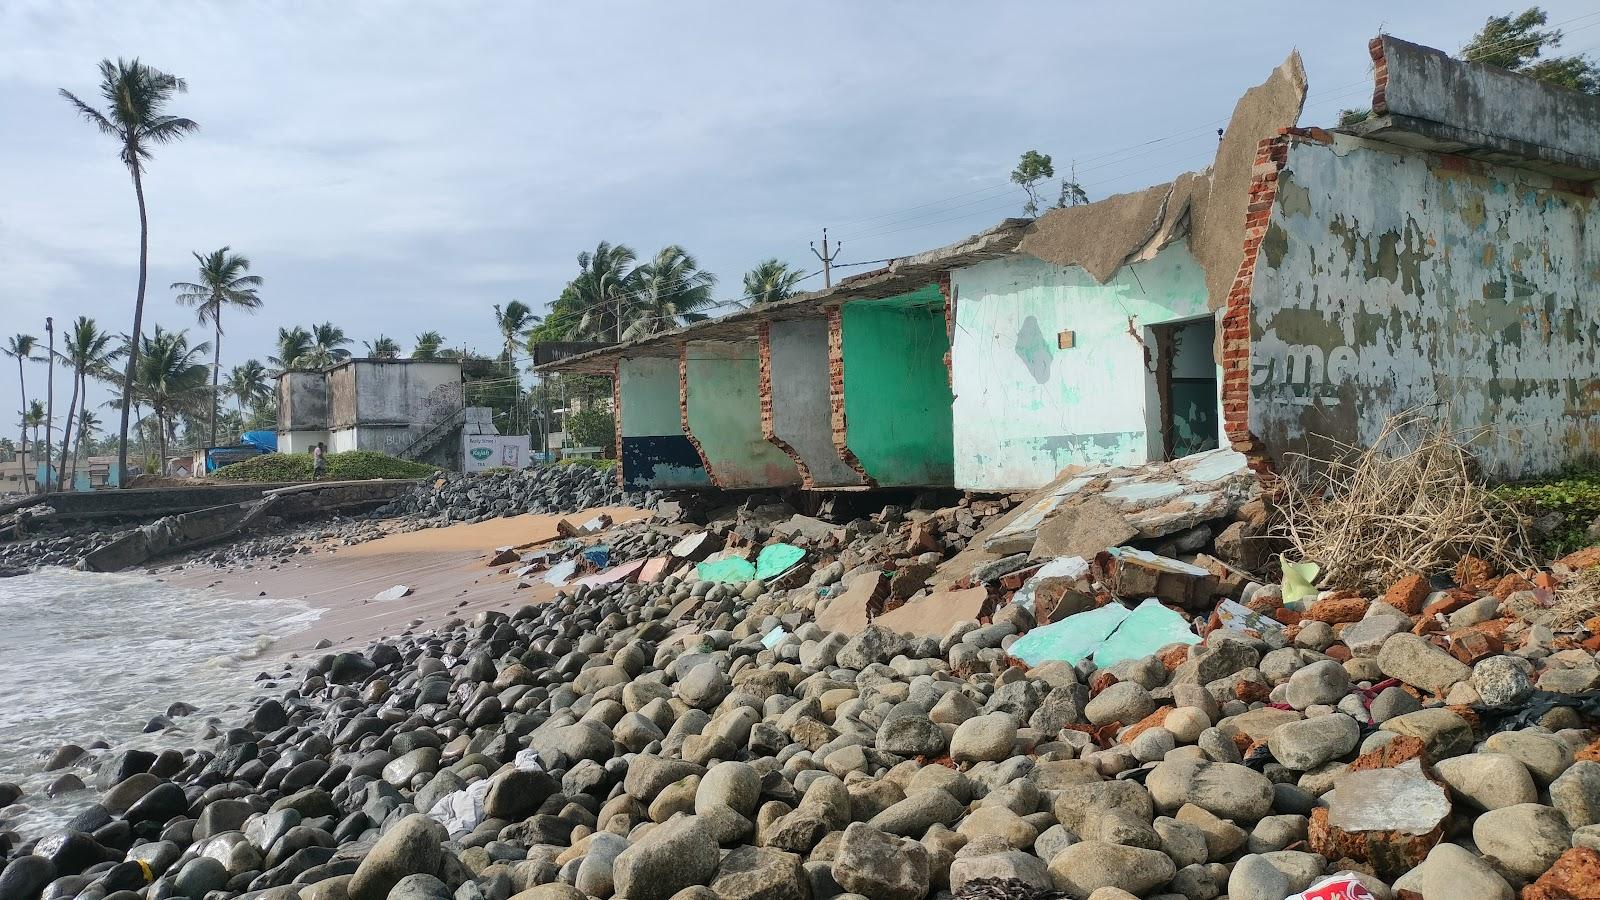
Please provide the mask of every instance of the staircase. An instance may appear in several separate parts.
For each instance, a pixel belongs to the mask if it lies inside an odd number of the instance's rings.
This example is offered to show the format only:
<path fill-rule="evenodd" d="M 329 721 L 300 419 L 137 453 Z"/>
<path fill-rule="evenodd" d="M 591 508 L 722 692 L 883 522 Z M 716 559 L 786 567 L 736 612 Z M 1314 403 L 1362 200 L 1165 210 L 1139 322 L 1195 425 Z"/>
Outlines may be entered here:
<path fill-rule="evenodd" d="M 432 450 L 462 427 L 466 414 L 466 407 L 461 407 L 420 435 L 410 444 L 396 455 L 401 459 L 415 460 Z"/>

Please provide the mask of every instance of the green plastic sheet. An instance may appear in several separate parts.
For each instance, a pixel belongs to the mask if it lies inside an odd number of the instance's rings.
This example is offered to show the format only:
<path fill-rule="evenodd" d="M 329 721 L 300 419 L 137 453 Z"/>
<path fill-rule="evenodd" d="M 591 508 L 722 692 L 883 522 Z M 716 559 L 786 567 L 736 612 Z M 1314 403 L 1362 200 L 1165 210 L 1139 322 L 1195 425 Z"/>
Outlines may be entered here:
<path fill-rule="evenodd" d="M 735 555 L 707 560 L 696 565 L 696 577 L 701 580 L 721 583 L 746 582 L 754 578 L 756 574 L 756 566 L 746 560 Z"/>
<path fill-rule="evenodd" d="M 1174 643 L 1199 644 L 1200 638 L 1191 631 L 1188 624 L 1181 616 L 1162 605 L 1158 600 L 1151 598 L 1144 601 L 1120 623 L 1116 630 L 1100 644 L 1093 654 L 1096 667 L 1105 668 L 1125 660 L 1140 658 L 1151 655 L 1161 648 Z"/>
<path fill-rule="evenodd" d="M 1099 608 L 1070 616 L 1060 622 L 1034 628 L 1013 643 L 1008 652 L 1013 656 L 1032 666 L 1062 659 L 1074 665 L 1091 655 L 1117 628 L 1131 614 L 1125 607 L 1113 602 Z"/>
<path fill-rule="evenodd" d="M 805 557 L 805 550 L 783 542 L 765 546 L 758 555 L 754 576 L 763 580 L 769 580 L 787 571 Z"/>

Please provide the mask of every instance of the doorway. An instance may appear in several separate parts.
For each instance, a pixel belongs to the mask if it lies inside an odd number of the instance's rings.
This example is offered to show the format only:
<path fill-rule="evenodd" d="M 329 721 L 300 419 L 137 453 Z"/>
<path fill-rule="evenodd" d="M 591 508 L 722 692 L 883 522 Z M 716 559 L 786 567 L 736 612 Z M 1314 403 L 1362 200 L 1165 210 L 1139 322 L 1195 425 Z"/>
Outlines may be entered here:
<path fill-rule="evenodd" d="M 1216 325 L 1214 317 L 1196 319 L 1149 326 L 1154 340 L 1154 390 L 1157 414 L 1162 459 L 1170 460 L 1220 447 L 1220 407 L 1218 369 L 1214 356 Z"/>

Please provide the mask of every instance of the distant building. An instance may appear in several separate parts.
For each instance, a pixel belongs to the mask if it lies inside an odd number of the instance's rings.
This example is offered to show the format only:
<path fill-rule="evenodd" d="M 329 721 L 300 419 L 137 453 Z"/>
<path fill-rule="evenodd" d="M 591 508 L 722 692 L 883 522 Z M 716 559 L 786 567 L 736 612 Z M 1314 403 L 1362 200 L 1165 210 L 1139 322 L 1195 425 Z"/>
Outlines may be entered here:
<path fill-rule="evenodd" d="M 431 461 L 453 466 L 459 463 L 459 441 L 445 440 L 459 435 L 464 416 L 461 365 L 457 360 L 430 360 L 363 358 L 347 360 L 326 370 L 289 370 L 278 375 L 278 450 L 284 453 L 307 453 L 318 442 L 324 443 L 330 453 L 364 450 Z"/>

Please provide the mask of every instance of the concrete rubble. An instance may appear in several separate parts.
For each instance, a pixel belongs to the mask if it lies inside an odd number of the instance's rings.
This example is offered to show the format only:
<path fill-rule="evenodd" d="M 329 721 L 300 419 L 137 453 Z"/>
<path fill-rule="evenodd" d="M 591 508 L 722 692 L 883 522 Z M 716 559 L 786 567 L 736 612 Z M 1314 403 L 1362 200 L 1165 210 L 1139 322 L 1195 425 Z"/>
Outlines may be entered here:
<path fill-rule="evenodd" d="M 877 900 L 1043 896 L 1282 900 L 1334 876 L 1357 879 L 1374 898 L 1595 898 L 1600 851 L 1600 614 L 1561 629 L 1516 613 L 1551 608 L 1566 582 L 1600 561 L 1600 547 L 1534 572 L 1492 572 L 1468 559 L 1452 573 L 1417 573 L 1373 597 L 1333 591 L 1286 606 L 1275 583 L 1253 580 L 1212 556 L 1229 527 L 1260 528 L 1253 486 L 1219 455 L 1136 471 L 1094 472 L 1100 498 L 1135 518 L 1163 499 L 1176 530 L 1141 519 L 1154 535 L 1069 561 L 989 541 L 1046 522 L 1076 501 L 1058 484 L 1034 497 L 886 507 L 865 518 L 813 518 L 768 497 L 692 514 L 671 503 L 652 519 L 615 526 L 572 517 L 570 534 L 537 546 L 495 548 L 483 559 L 532 583 L 566 566 L 565 587 L 556 601 L 473 617 L 289 667 L 272 677 L 281 690 L 206 747 L 152 754 L 128 751 L 81 757 L 102 800 L 55 835 L 6 835 L 0 896 L 309 900 L 543 900 L 547 898 Z M 697 575 L 718 559 L 756 560 L 784 547 L 769 580 L 713 582 Z M 1058 631 L 1090 651 L 1018 658 L 1028 641 Z M 1174 503 L 1215 513 L 1196 521 Z M 1097 638 L 1086 623 L 1112 621 Z"/>

